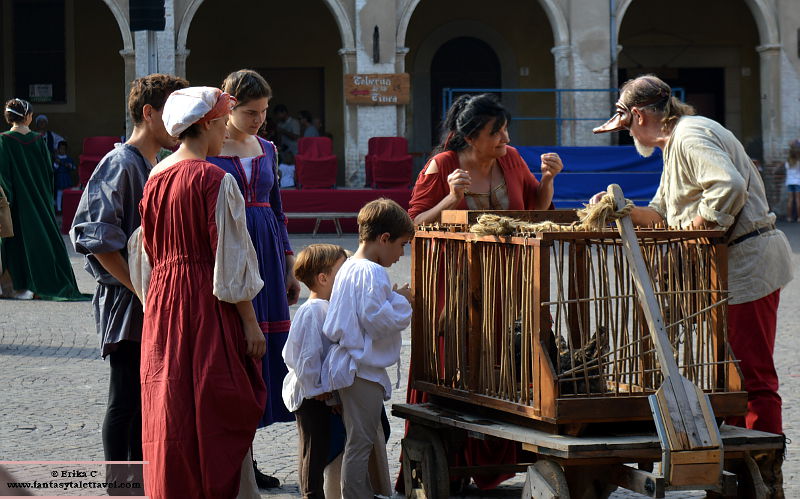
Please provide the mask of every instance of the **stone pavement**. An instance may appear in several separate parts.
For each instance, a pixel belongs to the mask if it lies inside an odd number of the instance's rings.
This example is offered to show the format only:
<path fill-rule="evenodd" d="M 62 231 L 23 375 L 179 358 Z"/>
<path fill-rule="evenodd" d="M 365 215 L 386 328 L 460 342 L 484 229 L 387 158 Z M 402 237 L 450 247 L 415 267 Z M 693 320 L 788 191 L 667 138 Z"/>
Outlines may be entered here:
<path fill-rule="evenodd" d="M 99 357 L 97 337 L 90 302 L 70 303 L 0 300 L 0 461 L 19 460 L 103 460 L 100 430 L 107 397 L 108 367 Z M 784 426 L 788 437 L 800 444 L 800 416 L 796 411 L 800 405 L 800 364 L 796 361 L 800 343 L 796 325 L 800 322 L 800 275 L 782 293 L 775 358 L 782 383 Z M 279 478 L 283 485 L 280 489 L 262 492 L 265 498 L 298 498 L 296 463 L 296 431 L 293 423 L 275 425 L 257 432 L 254 445 L 255 455 L 262 470 Z M 800 456 L 795 449 L 798 445 L 790 445 L 784 471 L 787 497 L 800 497 Z M 358 244 L 355 236 L 322 236 L 318 237 L 292 236 L 292 242 L 296 250 L 314 242 L 332 242 L 354 250 Z M 404 420 L 390 417 L 393 431 L 388 448 L 392 477 L 396 477 Z M 465 497 L 520 497 L 522 479 L 519 475 L 496 490 L 484 493 L 472 488 Z M 391 403 L 404 402 L 410 345 L 410 332 L 405 331 L 402 353 L 401 388 L 394 391 Z M 800 224 L 779 224 L 791 239 L 795 269 L 800 268 Z M 82 258 L 71 252 L 73 266 L 81 291 L 94 292 L 94 282 L 82 268 Z M 407 255 L 389 271 L 393 280 L 402 284 L 410 280 L 410 261 Z M 669 498 L 702 497 L 703 493 L 669 493 Z M 641 497 L 636 494 L 617 491 L 612 497 Z M 394 381 L 397 372 L 390 368 L 390 375 Z M 303 287 L 302 302 L 309 292 Z"/>

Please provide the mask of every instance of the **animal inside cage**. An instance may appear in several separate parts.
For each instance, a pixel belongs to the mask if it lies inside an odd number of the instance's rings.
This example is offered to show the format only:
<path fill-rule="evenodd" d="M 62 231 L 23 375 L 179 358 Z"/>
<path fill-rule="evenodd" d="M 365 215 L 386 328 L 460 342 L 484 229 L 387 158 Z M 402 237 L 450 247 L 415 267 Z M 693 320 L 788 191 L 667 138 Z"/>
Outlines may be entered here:
<path fill-rule="evenodd" d="M 414 388 L 442 397 L 468 402 L 555 424 L 599 422 L 652 419 L 646 397 L 658 389 L 663 379 L 618 232 L 612 228 L 596 231 L 565 230 L 516 234 L 508 237 L 480 236 L 466 232 L 468 225 L 443 225 L 419 227 L 412 248 L 415 313 L 412 334 L 412 381 Z M 740 374 L 726 341 L 727 281 L 727 249 L 720 231 L 663 229 L 637 229 L 637 234 L 681 373 L 708 394 L 717 417 L 742 414 L 746 405 Z"/>

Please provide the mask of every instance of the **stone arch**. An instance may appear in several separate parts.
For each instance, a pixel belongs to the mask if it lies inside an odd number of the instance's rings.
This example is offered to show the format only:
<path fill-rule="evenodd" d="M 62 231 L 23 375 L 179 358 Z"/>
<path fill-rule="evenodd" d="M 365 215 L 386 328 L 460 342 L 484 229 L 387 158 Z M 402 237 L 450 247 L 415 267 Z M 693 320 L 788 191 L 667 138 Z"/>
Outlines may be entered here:
<path fill-rule="evenodd" d="M 103 1 L 111 11 L 119 26 L 123 42 L 123 51 L 134 51 L 134 46 L 133 37 L 131 31 L 127 11 L 120 6 L 116 0 L 103 0 Z"/>
<path fill-rule="evenodd" d="M 776 17 L 773 8 L 768 4 L 767 0 L 743 0 L 749 8 L 752 14 L 758 30 L 760 41 L 762 46 L 772 46 L 780 43 L 780 37 Z M 621 0 L 617 7 L 617 22 L 616 29 L 618 38 L 624 15 L 634 0 Z"/>
<path fill-rule="evenodd" d="M 452 39 L 460 37 L 473 37 L 485 42 L 495 53 L 500 61 L 501 71 L 501 78 L 504 86 L 512 88 L 518 85 L 517 59 L 514 51 L 499 32 L 477 21 L 463 20 L 451 22 L 441 26 L 430 33 L 420 46 L 413 63 L 412 82 L 413 108 L 417 110 L 426 110 L 413 113 L 413 149 L 420 151 L 429 150 L 431 141 L 432 133 L 430 126 L 431 99 L 430 94 L 431 85 L 429 72 L 434 55 L 443 44 Z M 515 95 L 510 94 L 506 105 L 513 112 L 516 101 Z"/>
<path fill-rule="evenodd" d="M 339 0 L 323 0 L 324 4 L 328 7 L 339 29 L 342 42 L 343 48 L 350 49 L 355 47 L 354 31 L 352 27 L 351 19 L 346 10 Z M 190 0 L 185 10 L 181 16 L 176 39 L 176 49 L 180 52 L 186 52 L 187 49 L 186 44 L 190 27 L 193 19 L 200 6 L 203 4 L 204 0 Z"/>
<path fill-rule="evenodd" d="M 567 22 L 562 11 L 555 0 L 537 0 L 549 20 L 554 40 L 553 39 L 554 46 L 563 46 L 569 44 L 569 30 Z M 407 0 L 402 10 L 398 20 L 397 35 L 397 47 L 405 47 L 406 35 L 407 31 L 412 15 L 421 0 Z M 764 1 L 762 0 L 753 0 L 756 1 Z"/>

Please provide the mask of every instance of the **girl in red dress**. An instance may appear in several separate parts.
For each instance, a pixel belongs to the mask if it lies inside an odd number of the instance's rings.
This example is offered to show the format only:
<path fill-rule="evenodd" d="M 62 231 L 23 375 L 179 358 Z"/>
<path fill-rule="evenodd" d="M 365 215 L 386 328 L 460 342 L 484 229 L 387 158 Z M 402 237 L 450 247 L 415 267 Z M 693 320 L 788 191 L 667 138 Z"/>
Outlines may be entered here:
<path fill-rule="evenodd" d="M 132 281 L 145 308 L 141 347 L 142 431 L 146 494 L 153 498 L 211 498 L 258 497 L 249 449 L 265 404 L 266 392 L 259 367 L 267 345 L 255 316 L 252 300 L 262 287 L 257 258 L 246 227 L 244 201 L 234 178 L 204 158 L 219 154 L 226 132 L 226 122 L 234 100 L 227 94 L 211 87 L 193 87 L 175 91 L 167 100 L 162 113 L 167 132 L 182 139 L 180 149 L 153 168 L 140 205 L 142 225 L 129 242 Z"/>

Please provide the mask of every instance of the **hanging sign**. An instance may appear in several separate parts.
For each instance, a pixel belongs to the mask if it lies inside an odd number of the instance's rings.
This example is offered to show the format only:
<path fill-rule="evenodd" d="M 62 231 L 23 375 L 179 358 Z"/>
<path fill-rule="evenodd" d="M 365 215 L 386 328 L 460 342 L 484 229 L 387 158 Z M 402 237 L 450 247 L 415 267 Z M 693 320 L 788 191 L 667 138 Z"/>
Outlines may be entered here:
<path fill-rule="evenodd" d="M 399 74 L 348 74 L 344 76 L 344 90 L 347 104 L 362 105 L 405 105 L 409 103 L 410 79 L 408 72 Z"/>

